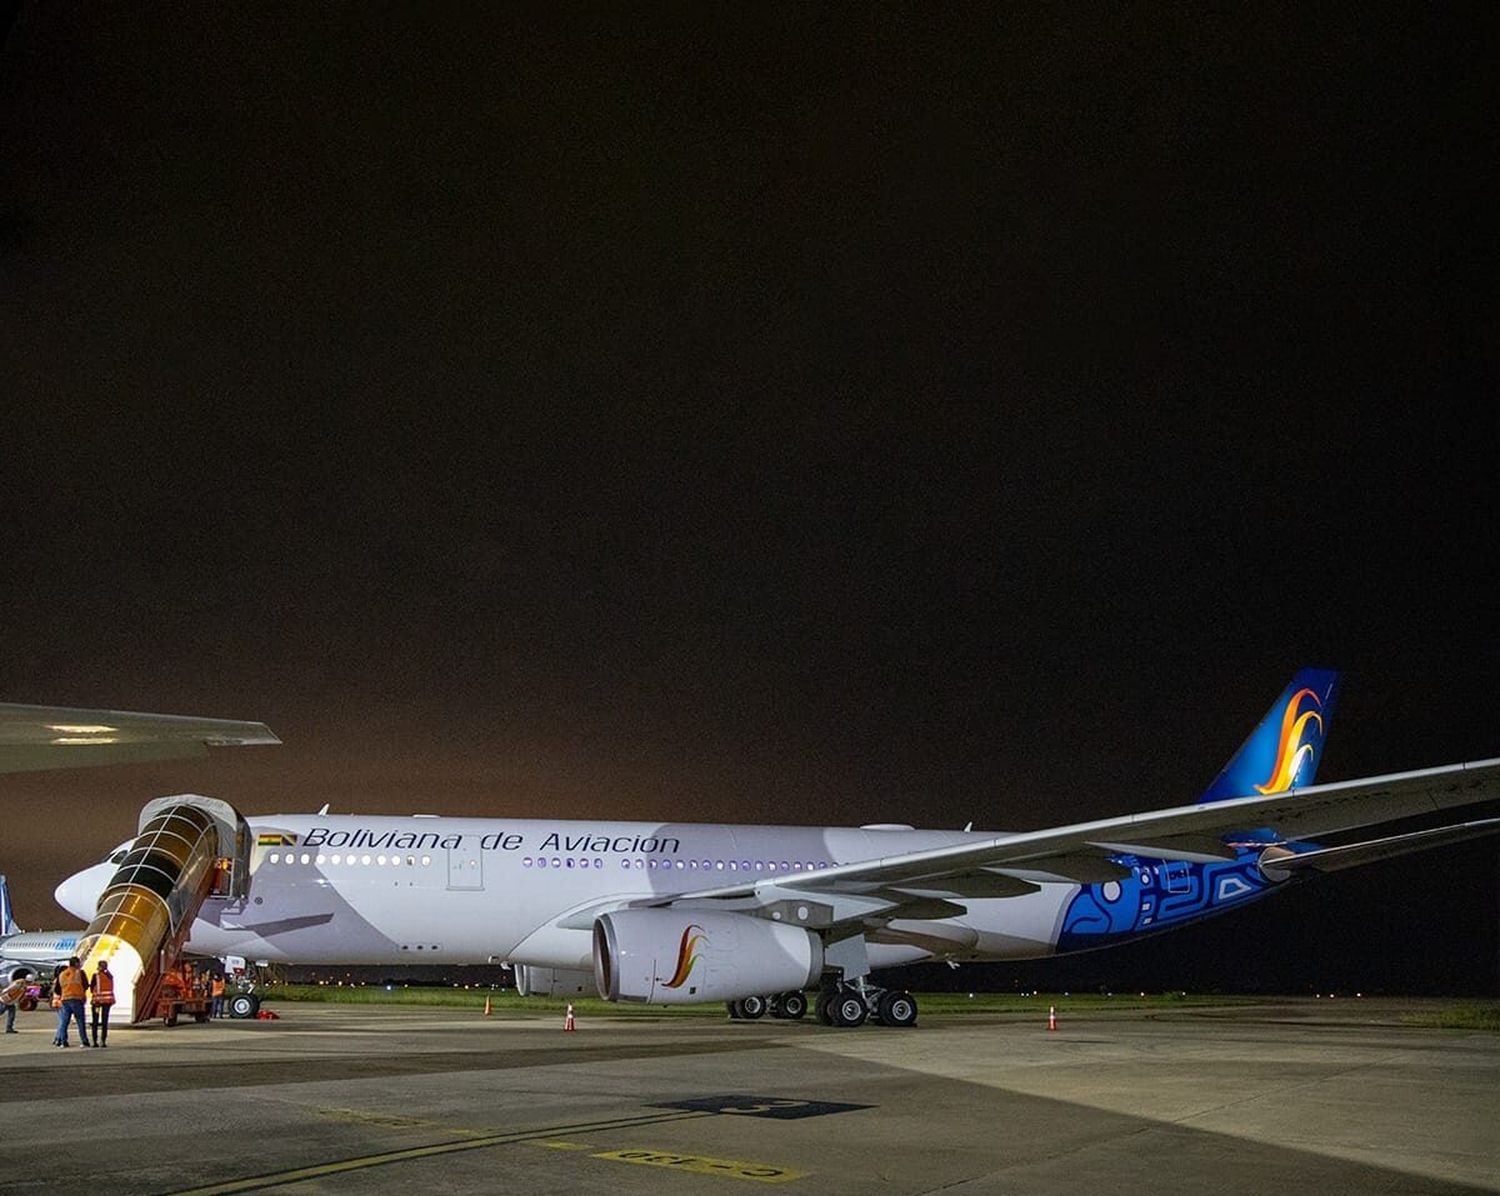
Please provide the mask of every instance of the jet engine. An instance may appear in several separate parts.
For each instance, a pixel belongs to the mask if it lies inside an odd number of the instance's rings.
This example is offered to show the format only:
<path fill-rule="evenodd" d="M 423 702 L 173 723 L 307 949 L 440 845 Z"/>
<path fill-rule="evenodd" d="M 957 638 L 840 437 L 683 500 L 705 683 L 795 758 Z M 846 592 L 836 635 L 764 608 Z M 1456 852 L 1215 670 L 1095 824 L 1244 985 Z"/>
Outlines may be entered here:
<path fill-rule="evenodd" d="M 594 970 L 598 991 L 604 999 L 659 1004 L 682 1004 L 735 1000 L 754 995 L 790 991 L 816 986 L 823 970 L 822 940 L 808 930 L 744 914 L 665 909 L 629 909 L 602 914 L 594 921 Z"/>

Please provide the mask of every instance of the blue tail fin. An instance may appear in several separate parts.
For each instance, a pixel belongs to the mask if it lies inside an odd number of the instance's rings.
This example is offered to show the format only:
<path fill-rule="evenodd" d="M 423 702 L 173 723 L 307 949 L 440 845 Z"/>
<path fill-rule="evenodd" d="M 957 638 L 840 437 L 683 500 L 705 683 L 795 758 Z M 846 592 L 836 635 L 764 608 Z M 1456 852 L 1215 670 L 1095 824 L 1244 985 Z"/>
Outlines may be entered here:
<path fill-rule="evenodd" d="M 0 935 L 6 936 L 17 933 L 19 929 L 14 922 L 8 884 L 5 876 L 0 873 Z"/>
<path fill-rule="evenodd" d="M 1300 670 L 1257 726 L 1198 801 L 1204 803 L 1239 797 L 1272 794 L 1307 786 L 1313 783 L 1334 707 L 1340 675 L 1334 670 L 1306 668 Z"/>

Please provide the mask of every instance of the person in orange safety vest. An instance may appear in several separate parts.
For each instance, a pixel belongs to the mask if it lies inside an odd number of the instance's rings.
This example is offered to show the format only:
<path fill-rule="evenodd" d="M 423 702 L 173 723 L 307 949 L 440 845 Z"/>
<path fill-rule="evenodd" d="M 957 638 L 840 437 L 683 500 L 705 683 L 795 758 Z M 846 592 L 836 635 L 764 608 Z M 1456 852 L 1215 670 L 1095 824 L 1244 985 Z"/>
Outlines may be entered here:
<path fill-rule="evenodd" d="M 224 1014 L 224 1000 L 226 989 L 225 979 L 223 973 L 216 973 L 213 977 L 211 987 L 211 1016 L 215 1018 L 222 1018 Z"/>
<path fill-rule="evenodd" d="M 62 1001 L 57 1034 L 53 1045 L 68 1047 L 68 1029 L 70 1021 L 77 1021 L 81 1046 L 90 1047 L 84 1015 L 84 1007 L 88 981 L 77 956 L 69 958 L 68 963 L 57 974 L 55 985 Z"/>
<path fill-rule="evenodd" d="M 114 980 L 107 961 L 101 960 L 95 974 L 90 981 L 90 987 L 92 1015 L 91 1020 L 93 1040 L 96 1047 L 107 1047 L 110 1012 L 115 1001 Z"/>

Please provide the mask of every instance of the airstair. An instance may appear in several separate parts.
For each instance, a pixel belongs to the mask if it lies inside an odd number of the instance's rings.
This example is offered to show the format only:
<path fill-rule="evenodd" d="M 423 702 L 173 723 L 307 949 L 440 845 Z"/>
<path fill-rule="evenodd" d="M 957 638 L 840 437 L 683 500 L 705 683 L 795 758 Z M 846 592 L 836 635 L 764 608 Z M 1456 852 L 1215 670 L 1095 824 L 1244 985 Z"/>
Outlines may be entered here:
<path fill-rule="evenodd" d="M 138 835 L 98 900 L 97 913 L 80 939 L 77 953 L 86 972 L 92 976 L 101 960 L 106 960 L 115 979 L 116 1004 L 113 1019 L 119 1024 L 138 1024 L 155 1016 L 164 979 L 173 971 L 203 902 L 211 895 L 242 898 L 248 885 L 250 837 L 244 817 L 229 803 L 193 794 L 153 799 L 141 811 Z"/>

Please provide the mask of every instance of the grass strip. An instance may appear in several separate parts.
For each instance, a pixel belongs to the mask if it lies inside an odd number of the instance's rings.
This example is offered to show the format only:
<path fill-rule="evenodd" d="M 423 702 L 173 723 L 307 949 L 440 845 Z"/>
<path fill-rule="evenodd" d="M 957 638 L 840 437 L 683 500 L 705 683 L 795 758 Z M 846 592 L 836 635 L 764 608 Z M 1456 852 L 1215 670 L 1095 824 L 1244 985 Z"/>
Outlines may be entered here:
<path fill-rule="evenodd" d="M 488 997 L 494 1014 L 563 1014 L 570 1000 L 577 1016 L 726 1016 L 723 1003 L 670 1007 L 629 1003 L 609 1003 L 594 997 L 522 997 L 510 989 L 360 984 L 283 984 L 260 990 L 263 1002 L 300 1002 L 482 1009 Z M 1044 1018 L 1050 1008 L 1072 1013 L 1257 1003 L 1264 998 L 1180 993 L 1146 994 L 1051 993 L 1019 994 L 981 993 L 918 993 L 917 998 L 922 1014 L 1032 1014 Z"/>

